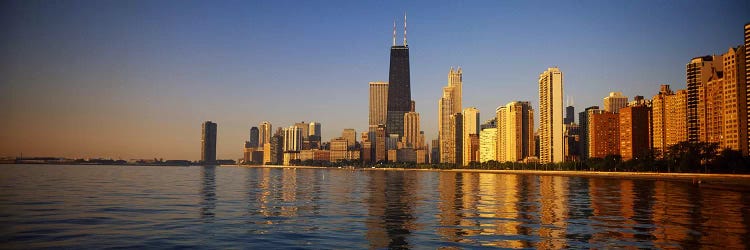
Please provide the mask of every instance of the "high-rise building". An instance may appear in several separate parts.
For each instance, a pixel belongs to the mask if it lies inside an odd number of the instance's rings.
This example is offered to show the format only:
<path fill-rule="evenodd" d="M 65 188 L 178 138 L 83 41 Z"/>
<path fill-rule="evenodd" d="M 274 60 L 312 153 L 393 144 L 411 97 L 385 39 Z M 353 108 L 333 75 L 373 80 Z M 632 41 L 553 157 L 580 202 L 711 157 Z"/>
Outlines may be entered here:
<path fill-rule="evenodd" d="M 721 128 L 722 132 L 720 144 L 720 148 L 730 148 L 744 153 L 748 151 L 748 141 L 746 137 L 748 133 L 747 112 L 747 103 L 745 99 L 747 95 L 748 83 L 743 79 L 746 74 L 747 69 L 744 63 L 748 60 L 745 56 L 747 47 L 743 45 L 735 48 L 729 48 L 728 52 L 722 55 L 723 60 L 723 95 L 722 106 L 723 114 Z"/>
<path fill-rule="evenodd" d="M 351 128 L 347 128 L 342 131 L 342 137 L 347 140 L 349 146 L 352 147 L 357 143 L 357 135 L 356 130 Z"/>
<path fill-rule="evenodd" d="M 580 138 L 579 149 L 580 156 L 583 161 L 589 157 L 589 129 L 590 119 L 589 115 L 594 114 L 599 114 L 605 111 L 600 110 L 598 106 L 592 106 L 587 108 L 582 112 L 579 113 Z"/>
<path fill-rule="evenodd" d="M 295 125 L 296 126 L 291 126 L 283 129 L 283 152 L 297 152 L 301 150 L 303 137 L 302 138 L 303 130 L 299 126 Z"/>
<path fill-rule="evenodd" d="M 415 112 L 408 112 L 404 114 L 404 136 L 402 139 L 404 143 L 406 148 L 421 149 L 423 146 L 421 141 L 420 143 L 420 117 L 419 113 Z"/>
<path fill-rule="evenodd" d="M 463 134 L 462 132 L 464 145 L 462 154 L 463 166 L 468 166 L 471 161 L 478 161 L 478 159 L 474 159 L 473 152 L 478 151 L 478 148 L 471 148 L 471 135 L 478 135 L 480 130 L 480 114 L 478 109 L 474 107 L 470 107 L 463 110 Z"/>
<path fill-rule="evenodd" d="M 575 122 L 575 110 L 574 106 L 569 106 L 565 107 L 565 113 L 564 124 L 570 124 Z"/>
<path fill-rule="evenodd" d="M 644 105 L 639 105 L 637 106 L 629 106 L 620 110 L 619 117 L 619 128 L 620 154 L 623 161 L 634 159 L 640 159 L 647 156 L 651 147 L 650 125 L 651 123 L 651 108 Z"/>
<path fill-rule="evenodd" d="M 521 101 L 515 101 L 507 104 L 496 109 L 497 127 L 497 161 L 502 162 L 514 162 L 521 161 L 531 156 L 534 156 L 534 136 L 533 131 L 534 125 L 533 110 L 529 102 Z"/>
<path fill-rule="evenodd" d="M 202 124 L 201 153 L 201 163 L 212 164 L 216 162 L 216 154 L 217 132 L 217 124 L 210 121 L 207 121 Z"/>
<path fill-rule="evenodd" d="M 497 128 L 485 128 L 480 131 L 480 136 L 479 141 L 480 147 L 479 152 L 480 150 L 480 162 L 496 161 L 497 159 L 496 150 L 497 152 L 497 138 L 498 134 L 497 132 Z"/>
<path fill-rule="evenodd" d="M 267 143 L 270 143 L 270 139 L 273 135 L 272 125 L 269 121 L 264 121 L 259 124 L 259 146 L 263 145 Z"/>
<path fill-rule="evenodd" d="M 446 163 L 452 163 L 458 165 L 462 164 L 463 160 L 463 149 L 464 145 L 463 136 L 463 116 L 461 113 L 457 113 L 450 116 L 449 119 L 451 125 L 449 129 L 453 136 L 452 138 L 453 144 L 448 147 L 454 150 L 450 153 L 452 158 L 447 159 Z"/>
<path fill-rule="evenodd" d="M 249 144 L 249 148 L 257 148 L 259 145 L 259 131 L 258 127 L 254 127 L 253 125 L 250 130 Z"/>
<path fill-rule="evenodd" d="M 605 112 L 597 114 L 593 113 L 588 114 L 589 118 L 589 158 L 604 158 L 610 155 L 620 155 L 619 144 L 620 146 L 619 137 L 620 132 L 619 129 L 619 115 L 611 112 L 603 111 Z"/>
<path fill-rule="evenodd" d="M 669 115 L 666 115 L 666 127 L 665 125 L 666 133 L 666 148 L 684 141 L 689 141 L 688 133 L 689 133 L 688 125 L 689 121 L 688 117 L 689 111 L 688 98 L 689 94 L 688 90 L 679 90 L 674 93 L 674 95 L 668 95 L 666 98 L 665 112 Z"/>
<path fill-rule="evenodd" d="M 308 140 L 309 136 L 309 124 L 303 121 L 302 122 L 296 123 L 295 123 L 294 127 L 296 127 L 300 129 L 300 135 L 303 141 L 306 140 Z"/>
<path fill-rule="evenodd" d="M 270 151 L 270 159 L 265 162 L 272 164 L 273 165 L 279 165 L 283 163 L 283 156 L 284 136 L 281 134 L 275 134 L 269 139 L 271 143 L 268 143 Z"/>
<path fill-rule="evenodd" d="M 468 160 L 464 159 L 465 160 L 463 161 L 468 163 L 465 165 L 469 165 L 469 163 L 476 162 L 476 163 L 480 162 L 479 148 L 480 146 L 479 138 L 479 134 L 470 134 L 467 141 L 464 142 L 464 148 L 469 148 L 469 154 L 465 156 L 469 158 Z"/>
<path fill-rule="evenodd" d="M 687 101 L 688 107 L 687 121 L 688 129 L 688 141 L 693 142 L 698 142 L 700 139 L 700 129 L 702 125 L 700 122 L 700 116 L 699 103 L 701 94 L 700 93 L 701 89 L 705 87 L 709 79 L 715 71 L 719 71 L 723 68 L 720 56 L 705 56 L 693 58 L 686 66 L 687 91 L 688 97 Z"/>
<path fill-rule="evenodd" d="M 387 105 L 387 115 L 386 128 L 388 134 L 398 134 L 400 138 L 403 134 L 403 123 L 404 113 L 409 112 L 411 108 L 410 74 L 409 55 L 409 48 L 407 44 L 406 33 L 406 15 L 404 21 L 404 41 L 403 45 L 396 45 L 396 35 L 395 22 L 394 25 L 393 44 L 391 48 L 388 90 Z"/>
<path fill-rule="evenodd" d="M 386 126 L 381 124 L 376 126 L 375 129 L 375 138 L 374 142 L 375 148 L 375 156 L 374 158 L 375 162 L 380 162 L 385 161 L 387 156 L 386 139 Z"/>
<path fill-rule="evenodd" d="M 369 82 L 369 125 L 373 125 L 386 124 L 388 103 L 388 88 L 389 84 L 386 82 Z"/>
<path fill-rule="evenodd" d="M 724 95 L 723 72 L 719 71 L 713 71 L 705 84 L 698 87 L 698 124 L 700 124 L 699 131 L 699 140 L 703 142 L 717 143 L 718 145 L 721 141 L 724 115 L 723 106 Z"/>
<path fill-rule="evenodd" d="M 668 146 L 666 142 L 667 132 L 666 128 L 667 124 L 667 119 L 670 115 L 667 111 L 667 97 L 673 95 L 674 95 L 669 85 L 661 85 L 659 93 L 652 98 L 652 139 L 653 149 L 659 154 L 663 153 Z"/>
<path fill-rule="evenodd" d="M 440 163 L 440 149 L 439 145 L 440 145 L 439 139 L 433 139 L 432 142 L 430 149 L 430 163 L 437 164 L 435 163 Z"/>
<path fill-rule="evenodd" d="M 564 149 L 565 145 L 564 137 L 563 114 L 563 73 L 556 67 L 547 70 L 540 74 L 539 79 L 539 99 L 540 121 L 539 133 L 540 147 L 540 154 L 539 158 L 541 163 L 555 163 L 564 161 Z"/>
<path fill-rule="evenodd" d="M 580 148 L 581 136 L 580 135 L 581 129 L 579 125 L 575 123 L 571 123 L 569 124 L 565 124 L 565 138 L 567 143 L 565 153 L 566 161 L 579 161 L 581 158 L 580 152 Z"/>
<path fill-rule="evenodd" d="M 321 132 L 321 123 L 317 122 L 312 122 L 310 123 L 309 124 L 309 130 L 308 132 L 310 137 L 314 137 L 313 136 L 319 140 L 320 140 L 322 135 Z"/>
<path fill-rule="evenodd" d="M 456 124 L 450 121 L 450 116 L 454 115 L 461 112 L 461 100 L 462 76 L 462 69 L 455 70 L 451 67 L 449 74 L 448 86 L 443 88 L 443 97 L 439 100 L 438 121 L 438 129 L 440 145 L 440 163 L 455 163 L 456 156 L 452 155 L 456 150 L 455 146 L 454 135 L 456 131 L 452 131 L 450 128 Z"/>
<path fill-rule="evenodd" d="M 622 92 L 610 92 L 608 97 L 603 98 L 604 110 L 605 111 L 613 113 L 618 113 L 620 109 L 626 107 L 628 103 L 628 97 L 623 95 L 622 96 Z"/>

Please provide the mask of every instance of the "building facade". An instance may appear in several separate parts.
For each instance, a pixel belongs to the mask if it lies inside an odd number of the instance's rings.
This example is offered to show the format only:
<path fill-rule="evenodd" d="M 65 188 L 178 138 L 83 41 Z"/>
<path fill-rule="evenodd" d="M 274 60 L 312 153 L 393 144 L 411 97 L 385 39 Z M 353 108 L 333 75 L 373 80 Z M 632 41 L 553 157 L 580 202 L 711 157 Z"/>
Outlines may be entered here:
<path fill-rule="evenodd" d="M 410 69 L 409 56 L 409 48 L 406 39 L 406 35 L 404 34 L 404 45 L 397 45 L 395 41 L 395 25 L 394 27 L 394 41 L 390 51 L 389 85 L 388 87 L 386 129 L 388 134 L 398 134 L 400 139 L 403 135 L 404 113 L 411 111 Z M 406 27 L 406 20 L 403 26 Z"/>
<path fill-rule="evenodd" d="M 589 113 L 589 158 L 604 158 L 611 155 L 619 155 L 620 151 L 619 146 L 620 146 L 619 115 L 614 113 L 604 111 L 601 113 Z"/>
<path fill-rule="evenodd" d="M 201 162 L 204 163 L 211 164 L 216 162 L 216 154 L 217 132 L 217 124 L 210 121 L 207 121 L 202 124 L 201 153 Z"/>
<path fill-rule="evenodd" d="M 259 124 L 259 140 L 258 145 L 261 146 L 267 143 L 270 143 L 270 139 L 273 135 L 272 125 L 269 121 L 264 121 Z"/>
<path fill-rule="evenodd" d="M 249 147 L 253 148 L 257 148 L 259 145 L 259 131 L 258 127 L 254 127 L 254 126 L 250 128 Z"/>
<path fill-rule="evenodd" d="M 619 115 L 619 128 L 620 154 L 624 162 L 631 159 L 641 159 L 648 156 L 651 145 L 651 133 L 650 129 L 651 119 L 651 108 L 644 105 L 640 105 L 638 106 L 630 106 L 621 109 Z"/>
<path fill-rule="evenodd" d="M 463 163 L 462 161 L 463 166 L 467 166 L 472 161 L 478 161 L 478 158 L 475 159 L 473 151 L 477 151 L 478 153 L 478 148 L 472 148 L 470 143 L 471 139 L 470 140 L 471 135 L 478 135 L 480 130 L 480 114 L 478 109 L 474 107 L 470 107 L 463 110 L 463 134 L 462 132 L 463 139 L 461 139 L 465 142 L 465 146 L 463 149 L 462 155 Z"/>
<path fill-rule="evenodd" d="M 376 126 L 380 124 L 386 125 L 387 114 L 388 88 L 389 84 L 386 82 L 369 82 L 369 125 L 373 125 Z"/>
<path fill-rule="evenodd" d="M 497 128 L 485 128 L 480 131 L 479 141 L 480 153 L 480 162 L 497 161 L 497 156 L 496 154 L 497 150 L 497 141 L 498 143 L 497 137 L 498 135 Z"/>
<path fill-rule="evenodd" d="M 603 98 L 604 110 L 605 111 L 613 113 L 618 113 L 620 109 L 626 107 L 628 103 L 628 97 L 623 95 L 622 96 L 622 92 L 610 92 L 608 97 Z"/>
<path fill-rule="evenodd" d="M 420 118 L 419 113 L 415 112 L 408 112 L 404 114 L 404 136 L 402 139 L 405 148 L 421 149 L 423 147 L 423 143 L 420 138 L 421 134 L 420 133 Z"/>
<path fill-rule="evenodd" d="M 540 74 L 538 83 L 539 87 L 539 98 L 540 124 L 539 128 L 540 152 L 539 158 L 541 163 L 555 163 L 564 161 L 564 149 L 565 145 L 564 137 L 563 114 L 563 73 L 556 67 L 548 69 Z"/>
<path fill-rule="evenodd" d="M 496 113 L 498 139 L 496 152 L 497 156 L 496 160 L 500 162 L 515 162 L 522 161 L 528 157 L 535 156 L 534 147 L 534 132 L 533 134 L 534 123 L 533 110 L 529 102 L 521 101 L 516 101 L 497 108 Z"/>

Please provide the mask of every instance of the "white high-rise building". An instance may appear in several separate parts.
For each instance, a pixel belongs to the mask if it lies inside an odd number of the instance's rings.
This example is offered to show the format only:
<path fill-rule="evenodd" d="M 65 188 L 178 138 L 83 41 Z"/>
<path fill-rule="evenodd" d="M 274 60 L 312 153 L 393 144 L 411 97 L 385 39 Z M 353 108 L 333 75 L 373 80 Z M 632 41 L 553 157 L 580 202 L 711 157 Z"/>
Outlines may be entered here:
<path fill-rule="evenodd" d="M 302 129 L 297 126 L 291 126 L 283 129 L 283 152 L 296 152 L 301 150 L 302 142 Z"/>
<path fill-rule="evenodd" d="M 272 129 L 272 125 L 269 121 L 264 121 L 259 124 L 259 141 L 258 146 L 262 146 L 266 143 L 270 143 L 270 138 L 271 138 L 273 134 Z"/>
<path fill-rule="evenodd" d="M 548 69 L 540 74 L 538 82 L 539 86 L 539 98 L 540 124 L 538 133 L 540 142 L 540 163 L 556 163 L 564 161 L 565 149 L 563 114 L 563 74 L 556 66 Z"/>
<path fill-rule="evenodd" d="M 471 161 L 479 161 L 479 159 L 473 159 L 471 151 L 472 152 L 476 151 L 477 149 L 472 150 L 469 135 L 474 134 L 479 135 L 480 117 L 479 110 L 474 107 L 470 107 L 463 110 L 463 147 L 462 151 L 463 155 L 463 166 L 468 166 Z"/>
<path fill-rule="evenodd" d="M 481 130 L 479 135 L 480 145 L 480 162 L 486 162 L 492 160 L 496 160 L 497 138 L 498 133 L 497 132 L 497 128 L 486 128 Z"/>
<path fill-rule="evenodd" d="M 610 92 L 608 97 L 603 98 L 604 110 L 613 113 L 619 113 L 619 109 L 626 107 L 628 103 L 628 97 L 623 95 L 622 96 L 622 92 Z"/>

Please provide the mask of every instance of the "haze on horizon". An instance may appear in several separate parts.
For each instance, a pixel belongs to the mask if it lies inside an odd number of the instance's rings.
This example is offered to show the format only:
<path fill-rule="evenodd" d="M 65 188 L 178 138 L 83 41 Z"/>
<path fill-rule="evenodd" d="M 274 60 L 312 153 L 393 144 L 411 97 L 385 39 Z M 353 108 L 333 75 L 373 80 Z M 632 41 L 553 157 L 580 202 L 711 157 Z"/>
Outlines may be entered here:
<path fill-rule="evenodd" d="M 590 105 L 601 105 L 601 99 L 611 91 L 621 91 L 631 98 L 639 94 L 651 99 L 661 84 L 670 84 L 673 89 L 685 89 L 685 64 L 693 57 L 724 52 L 742 42 L 742 25 L 750 21 L 750 1 L 634 1 L 618 2 L 596 1 L 546 2 L 506 1 L 413 1 L 363 2 L 351 1 L 4 1 L 0 2 L 0 52 L 0 118 L 0 156 L 37 156 L 188 159 L 195 160 L 200 156 L 201 122 L 208 120 L 218 123 L 217 158 L 238 159 L 250 128 L 267 119 L 276 128 L 301 121 L 322 123 L 324 142 L 339 135 L 344 128 L 355 128 L 359 133 L 367 128 L 368 81 L 387 81 L 389 48 L 394 17 L 401 26 L 404 11 L 408 13 L 412 95 L 428 141 L 437 137 L 437 103 L 451 66 L 462 66 L 464 74 L 463 106 L 480 108 L 482 121 L 494 116 L 495 107 L 517 100 L 530 101 L 537 113 L 537 79 L 540 72 L 557 65 L 565 73 L 564 92 L 575 100 L 576 113 Z"/>

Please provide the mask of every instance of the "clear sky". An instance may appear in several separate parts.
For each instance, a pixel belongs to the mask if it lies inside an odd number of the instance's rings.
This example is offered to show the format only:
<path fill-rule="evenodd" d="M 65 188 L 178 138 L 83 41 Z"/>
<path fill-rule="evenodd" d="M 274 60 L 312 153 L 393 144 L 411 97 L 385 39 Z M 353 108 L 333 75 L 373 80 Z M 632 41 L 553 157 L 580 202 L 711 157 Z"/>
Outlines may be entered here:
<path fill-rule="evenodd" d="M 537 76 L 548 67 L 557 66 L 564 72 L 564 94 L 574 98 L 577 112 L 588 106 L 600 104 L 609 91 L 622 91 L 626 96 L 642 95 L 652 97 L 661 83 L 671 84 L 673 89 L 685 89 L 685 65 L 692 57 L 722 53 L 742 43 L 743 25 L 750 21 L 750 1 L 379 1 L 0 1 L 0 156 L 42 156 L 135 158 L 200 159 L 200 124 L 207 119 L 218 123 L 218 158 L 240 159 L 243 142 L 249 138 L 249 128 L 267 119 L 275 128 L 301 121 L 320 121 L 325 141 L 340 135 L 343 128 L 354 128 L 359 132 L 367 128 L 368 81 L 387 81 L 393 19 L 398 18 L 400 37 L 403 12 L 408 13 L 412 92 L 428 141 L 436 137 L 437 103 L 451 66 L 463 67 L 463 106 L 480 108 L 482 121 L 492 117 L 497 106 L 516 100 L 531 101 L 538 113 Z"/>

